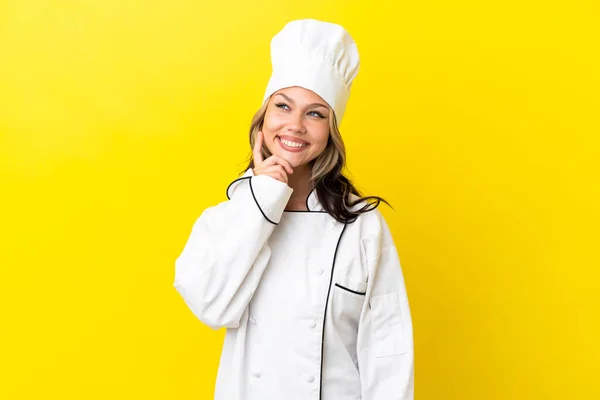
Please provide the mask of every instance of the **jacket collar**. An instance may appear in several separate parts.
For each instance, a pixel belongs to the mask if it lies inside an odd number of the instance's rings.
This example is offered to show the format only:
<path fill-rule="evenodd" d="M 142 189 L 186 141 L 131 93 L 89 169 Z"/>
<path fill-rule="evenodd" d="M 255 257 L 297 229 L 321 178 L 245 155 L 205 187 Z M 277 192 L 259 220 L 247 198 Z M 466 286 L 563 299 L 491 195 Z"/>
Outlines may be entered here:
<path fill-rule="evenodd" d="M 306 203 L 307 208 L 309 212 L 326 212 L 323 206 L 319 200 L 315 189 L 312 189 L 307 198 Z"/>
<path fill-rule="evenodd" d="M 306 200 L 306 204 L 308 211 L 295 211 L 298 212 L 319 212 L 326 213 L 325 209 L 319 199 L 316 190 L 312 189 L 308 196 Z M 239 182 L 244 179 L 248 179 L 254 176 L 252 169 L 253 168 L 249 168 L 243 175 L 232 182 L 229 185 L 226 192 L 229 199 L 233 191 Z M 350 200 L 352 201 L 359 198 L 353 194 L 350 194 Z M 351 209 L 357 209 L 361 206 L 359 204 Z"/>

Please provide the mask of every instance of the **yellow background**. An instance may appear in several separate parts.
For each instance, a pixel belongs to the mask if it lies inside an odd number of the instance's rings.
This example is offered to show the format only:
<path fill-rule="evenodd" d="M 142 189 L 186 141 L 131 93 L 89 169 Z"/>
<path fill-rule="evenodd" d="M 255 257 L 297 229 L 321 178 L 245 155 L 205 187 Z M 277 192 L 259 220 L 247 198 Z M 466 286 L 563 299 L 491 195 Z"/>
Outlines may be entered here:
<path fill-rule="evenodd" d="M 387 198 L 397 211 L 382 206 L 399 248 L 413 314 L 416 350 L 416 393 L 418 399 L 599 399 L 600 354 L 598 244 L 600 89 L 599 2 L 483 1 L 374 2 L 341 0 L 316 2 L 244 1 L 0 0 L 0 305 L 0 399 L 211 399 L 224 331 L 212 331 L 196 320 L 172 286 L 175 263 L 194 221 L 204 208 L 225 199 L 225 187 L 242 170 L 248 153 L 247 134 L 251 117 L 259 105 L 270 73 L 269 40 L 290 19 L 315 18 L 344 24 L 358 43 L 362 63 L 341 129 L 347 145 L 351 176 L 362 191 Z"/>

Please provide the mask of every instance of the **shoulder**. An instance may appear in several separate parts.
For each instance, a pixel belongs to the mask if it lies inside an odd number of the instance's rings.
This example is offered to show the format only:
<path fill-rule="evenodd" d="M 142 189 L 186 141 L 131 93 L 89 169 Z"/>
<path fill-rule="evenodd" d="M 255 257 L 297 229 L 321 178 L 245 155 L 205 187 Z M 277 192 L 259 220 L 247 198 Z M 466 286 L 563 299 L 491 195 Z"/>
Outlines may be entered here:
<path fill-rule="evenodd" d="M 350 236 L 359 241 L 361 247 L 368 258 L 376 258 L 384 248 L 395 245 L 393 237 L 389 225 L 381 211 L 381 205 L 386 203 L 380 203 L 379 205 L 375 204 L 371 210 L 360 214 L 355 221 L 347 228 L 354 232 Z M 366 201 L 362 201 L 352 207 L 353 211 L 371 203 Z M 353 195 L 351 198 L 355 199 L 359 199 L 359 197 Z"/>
<path fill-rule="evenodd" d="M 361 231 L 361 237 L 370 236 L 380 236 L 386 229 L 386 223 L 385 219 L 380 211 L 381 204 L 371 203 L 365 200 L 362 200 L 353 206 L 349 207 L 350 210 L 355 211 L 359 210 L 365 206 L 369 206 L 369 211 L 363 212 L 359 215 L 353 225 Z M 354 194 L 350 194 L 349 199 L 350 203 L 353 203 L 361 198 Z"/>

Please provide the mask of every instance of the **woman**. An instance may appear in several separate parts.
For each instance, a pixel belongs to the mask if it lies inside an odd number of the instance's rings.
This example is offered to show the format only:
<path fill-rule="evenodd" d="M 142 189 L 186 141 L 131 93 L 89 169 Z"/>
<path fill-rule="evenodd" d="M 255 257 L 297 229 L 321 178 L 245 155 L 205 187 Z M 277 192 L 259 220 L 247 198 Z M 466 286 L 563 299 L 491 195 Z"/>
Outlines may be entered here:
<path fill-rule="evenodd" d="M 206 209 L 196 221 L 186 245 L 177 260 L 174 285 L 194 314 L 203 322 L 214 329 L 227 328 L 215 390 L 216 400 L 290 400 L 297 399 L 348 400 L 380 400 L 413 399 L 413 341 L 410 311 L 398 254 L 386 222 L 376 207 L 383 198 L 361 196 L 341 173 L 345 163 L 345 151 L 338 128 L 348 100 L 351 84 L 358 71 L 359 59 L 355 43 L 341 25 L 313 20 L 290 21 L 271 41 L 273 72 L 265 93 L 263 104 L 252 121 L 250 139 L 253 156 L 245 174 L 231 183 L 227 189 L 228 200 Z"/>

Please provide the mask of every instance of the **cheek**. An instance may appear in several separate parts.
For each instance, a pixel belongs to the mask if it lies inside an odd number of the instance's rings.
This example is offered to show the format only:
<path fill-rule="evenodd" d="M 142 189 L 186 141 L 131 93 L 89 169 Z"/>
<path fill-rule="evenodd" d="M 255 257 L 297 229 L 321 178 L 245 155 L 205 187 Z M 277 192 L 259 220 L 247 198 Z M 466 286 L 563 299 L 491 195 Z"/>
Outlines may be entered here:
<path fill-rule="evenodd" d="M 323 151 L 326 147 L 328 142 L 329 136 L 329 134 L 328 127 L 325 128 L 321 127 L 317 130 L 317 133 L 314 140 L 318 145 L 319 152 Z"/>
<path fill-rule="evenodd" d="M 282 118 L 273 113 L 267 113 L 264 120 L 263 125 L 263 132 L 266 136 L 270 134 L 272 135 L 277 131 L 281 129 L 284 124 Z"/>

